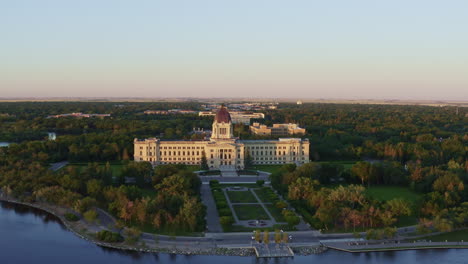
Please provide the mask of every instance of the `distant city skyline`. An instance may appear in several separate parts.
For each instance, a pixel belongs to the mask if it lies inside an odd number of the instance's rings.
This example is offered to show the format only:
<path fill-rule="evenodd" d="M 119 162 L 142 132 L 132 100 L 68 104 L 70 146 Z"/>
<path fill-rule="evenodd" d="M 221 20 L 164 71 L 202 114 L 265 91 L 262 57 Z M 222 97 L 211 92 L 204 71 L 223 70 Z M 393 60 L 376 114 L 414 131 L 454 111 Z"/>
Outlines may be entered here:
<path fill-rule="evenodd" d="M 360 0 L 356 1 L 265 1 L 161 1 L 85 0 L 77 1 L 47 0 L 41 1 L 20 0 L 0 2 L 0 97 L 210 97 L 338 99 L 468 100 L 468 2 L 460 0 L 438 1 L 433 0 L 393 1 Z"/>

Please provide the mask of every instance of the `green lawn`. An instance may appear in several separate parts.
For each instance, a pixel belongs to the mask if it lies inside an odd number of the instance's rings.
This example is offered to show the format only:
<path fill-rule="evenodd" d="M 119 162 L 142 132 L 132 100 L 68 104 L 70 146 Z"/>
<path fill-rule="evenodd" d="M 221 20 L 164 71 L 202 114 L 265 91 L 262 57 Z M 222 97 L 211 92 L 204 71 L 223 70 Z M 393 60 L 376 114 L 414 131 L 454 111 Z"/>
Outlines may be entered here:
<path fill-rule="evenodd" d="M 414 205 L 417 200 L 422 196 L 415 192 L 410 190 L 409 188 L 397 186 L 371 186 L 368 188 L 366 188 L 366 194 L 375 199 L 382 201 L 387 201 L 396 198 L 401 198 L 413 204 Z"/>
<path fill-rule="evenodd" d="M 280 169 L 283 165 L 255 165 L 248 169 L 251 170 L 258 170 L 267 172 L 272 173 L 279 171 Z"/>
<path fill-rule="evenodd" d="M 282 214 L 282 209 L 277 208 L 276 206 L 272 204 L 267 204 L 269 205 L 265 205 L 268 210 L 273 217 L 274 217 L 277 222 L 286 222 L 283 215 Z"/>
<path fill-rule="evenodd" d="M 256 189 L 254 190 L 257 195 L 262 202 L 265 203 L 274 203 L 278 201 L 279 199 L 277 196 L 270 187 L 264 187 L 262 188 Z"/>
<path fill-rule="evenodd" d="M 270 220 L 270 219 L 264 209 L 259 205 L 233 205 L 234 210 L 239 220 Z"/>
<path fill-rule="evenodd" d="M 233 203 L 258 203 L 257 199 L 254 196 L 250 191 L 227 191 L 228 196 L 232 204 Z"/>
<path fill-rule="evenodd" d="M 292 231 L 296 231 L 298 230 L 294 227 L 291 227 L 287 225 L 281 225 L 277 224 L 272 227 L 265 227 L 257 228 L 259 227 L 252 228 L 254 227 L 249 227 L 234 225 L 230 227 L 226 230 L 223 231 L 225 232 L 251 232 L 257 230 L 273 232 L 276 230 Z"/>
<path fill-rule="evenodd" d="M 358 161 L 319 161 L 318 163 L 322 164 L 323 163 L 338 164 L 343 165 L 344 169 L 351 169 L 351 167 Z"/>
<path fill-rule="evenodd" d="M 235 184 L 219 184 L 219 187 L 223 188 L 230 187 L 241 187 L 254 188 L 258 188 L 259 186 L 257 184 L 253 183 L 249 184 L 249 183 L 242 184 L 238 184 L 234 183 Z"/>
<path fill-rule="evenodd" d="M 437 235 L 425 237 L 421 239 L 430 240 L 436 242 L 446 242 L 444 241 L 457 242 L 463 240 L 464 242 L 468 241 L 468 229 L 463 230 L 455 231 Z"/>

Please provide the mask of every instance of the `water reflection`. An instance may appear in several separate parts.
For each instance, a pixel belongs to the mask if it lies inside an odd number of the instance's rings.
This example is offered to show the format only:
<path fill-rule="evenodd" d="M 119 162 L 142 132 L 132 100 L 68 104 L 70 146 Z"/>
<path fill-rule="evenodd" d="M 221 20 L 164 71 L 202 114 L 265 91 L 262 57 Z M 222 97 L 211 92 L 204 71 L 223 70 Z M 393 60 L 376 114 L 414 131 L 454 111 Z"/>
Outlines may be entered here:
<path fill-rule="evenodd" d="M 270 259 L 259 259 L 251 257 L 202 256 L 167 254 L 162 253 L 156 254 L 117 250 L 98 246 L 81 239 L 66 230 L 56 217 L 40 210 L 9 203 L 0 202 L 0 246 L 2 250 L 0 256 L 1 263 L 65 263 L 69 264 L 82 263 L 167 263 L 176 264 L 189 263 L 256 264 L 288 264 L 296 263 L 303 264 L 316 263 L 327 264 L 360 263 L 377 263 L 381 264 L 398 263 L 451 263 L 458 264 L 465 263 L 468 258 L 468 250 L 429 250 L 367 253 L 363 254 L 339 252 L 330 250 L 320 255 L 302 256 L 296 256 L 292 258 Z M 28 253 L 24 254 L 26 248 Z"/>

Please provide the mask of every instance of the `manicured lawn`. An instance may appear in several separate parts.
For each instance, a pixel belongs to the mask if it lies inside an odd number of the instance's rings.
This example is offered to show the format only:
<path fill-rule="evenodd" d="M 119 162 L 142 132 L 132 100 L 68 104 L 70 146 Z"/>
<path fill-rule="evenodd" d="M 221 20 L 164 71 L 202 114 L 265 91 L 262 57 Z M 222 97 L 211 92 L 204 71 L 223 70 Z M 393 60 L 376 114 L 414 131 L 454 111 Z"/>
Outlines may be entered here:
<path fill-rule="evenodd" d="M 254 190 L 257 195 L 263 203 L 273 203 L 277 202 L 279 198 L 277 196 L 270 187 L 265 187 L 257 189 Z"/>
<path fill-rule="evenodd" d="M 257 199 L 254 196 L 250 191 L 227 191 L 227 193 L 232 204 L 233 203 L 258 203 Z"/>
<path fill-rule="evenodd" d="M 233 205 L 236 214 L 240 221 L 241 220 L 270 220 L 270 219 L 267 214 L 264 210 L 260 205 Z"/>
<path fill-rule="evenodd" d="M 234 225 L 230 227 L 226 230 L 223 231 L 227 232 L 251 232 L 257 230 L 273 232 L 276 230 L 292 231 L 296 231 L 296 229 L 295 227 L 291 227 L 287 225 L 278 225 L 278 224 L 271 227 L 264 227 L 260 228 L 254 227 L 256 228 L 242 226 Z"/>
<path fill-rule="evenodd" d="M 468 242 L 468 229 L 463 230 L 455 231 L 437 235 L 425 237 L 421 239 L 430 240 L 436 242 L 443 242 L 447 240 L 447 241 L 452 242 L 457 242 L 462 240 L 466 242 L 467 240 Z"/>
<path fill-rule="evenodd" d="M 319 161 L 318 163 L 322 164 L 323 163 L 338 164 L 343 165 L 344 169 L 351 169 L 351 167 L 358 161 Z"/>
<path fill-rule="evenodd" d="M 272 173 L 273 173 L 280 170 L 279 169 L 284 165 L 255 165 L 248 169 L 253 170 L 258 170 L 267 172 Z"/>
<path fill-rule="evenodd" d="M 249 184 L 250 183 L 242 184 L 237 184 L 233 183 L 235 184 L 220 184 L 218 185 L 222 188 L 231 187 L 243 187 L 254 188 L 258 188 L 259 186 L 257 184 L 253 183 Z"/>
<path fill-rule="evenodd" d="M 282 209 L 277 208 L 276 206 L 272 204 L 267 204 L 269 205 L 265 205 L 268 210 L 273 217 L 274 217 L 277 222 L 286 222 L 283 215 L 282 214 Z"/>
<path fill-rule="evenodd" d="M 396 198 L 401 198 L 413 204 L 422 196 L 417 193 L 412 191 L 408 188 L 397 186 L 371 186 L 368 188 L 366 188 L 366 192 L 369 196 L 381 201 L 387 201 Z"/>

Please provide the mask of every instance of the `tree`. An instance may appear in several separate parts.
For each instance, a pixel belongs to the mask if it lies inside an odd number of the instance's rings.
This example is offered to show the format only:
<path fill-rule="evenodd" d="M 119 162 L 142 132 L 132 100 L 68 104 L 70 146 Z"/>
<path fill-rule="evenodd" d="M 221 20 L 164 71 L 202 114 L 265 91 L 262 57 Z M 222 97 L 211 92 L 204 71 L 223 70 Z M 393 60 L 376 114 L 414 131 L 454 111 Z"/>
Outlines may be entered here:
<path fill-rule="evenodd" d="M 124 148 L 122 154 L 122 160 L 127 161 L 130 159 L 127 149 L 128 148 Z"/>
<path fill-rule="evenodd" d="M 201 164 L 201 170 L 209 170 L 209 168 L 206 156 L 205 151 L 202 151 Z"/>
<path fill-rule="evenodd" d="M 300 177 L 294 182 L 289 186 L 288 197 L 292 200 L 299 200 L 303 199 L 306 200 L 313 194 L 314 190 L 314 187 L 319 184 L 316 180 L 312 180 L 309 178 Z"/>
<path fill-rule="evenodd" d="M 263 243 L 268 244 L 269 244 L 269 231 L 267 230 L 264 231 Z"/>
<path fill-rule="evenodd" d="M 409 205 L 408 202 L 402 199 L 397 198 L 395 199 L 394 199 L 387 201 L 386 205 L 386 209 L 390 211 L 394 216 L 399 217 L 404 215 L 408 216 L 411 214 L 411 210 Z"/>
<path fill-rule="evenodd" d="M 92 197 L 96 199 L 98 199 L 101 197 L 102 193 L 102 183 L 100 180 L 94 179 L 92 179 L 88 181 L 86 185 L 87 187 L 87 193 Z"/>
<path fill-rule="evenodd" d="M 370 177 L 371 173 L 371 169 L 372 165 L 368 162 L 364 162 L 360 161 L 361 162 L 357 162 L 351 169 L 351 173 L 361 180 L 362 185 L 364 185 L 365 182 L 369 182 Z"/>
<path fill-rule="evenodd" d="M 95 222 L 97 218 L 98 214 L 97 214 L 96 210 L 93 209 L 91 210 L 86 211 L 83 215 L 84 219 L 89 222 Z"/>
<path fill-rule="evenodd" d="M 249 168 L 251 168 L 253 164 L 252 159 L 252 158 L 249 151 L 246 150 L 244 154 L 244 165 L 246 169 Z"/>
<path fill-rule="evenodd" d="M 277 243 L 281 243 L 281 235 L 280 230 L 276 229 L 275 232 L 275 237 L 274 235 L 275 243 L 279 244 Z"/>
<path fill-rule="evenodd" d="M 221 216 L 220 219 L 220 224 L 222 225 L 223 229 L 228 229 L 234 222 L 234 221 L 233 217 L 229 216 Z"/>

